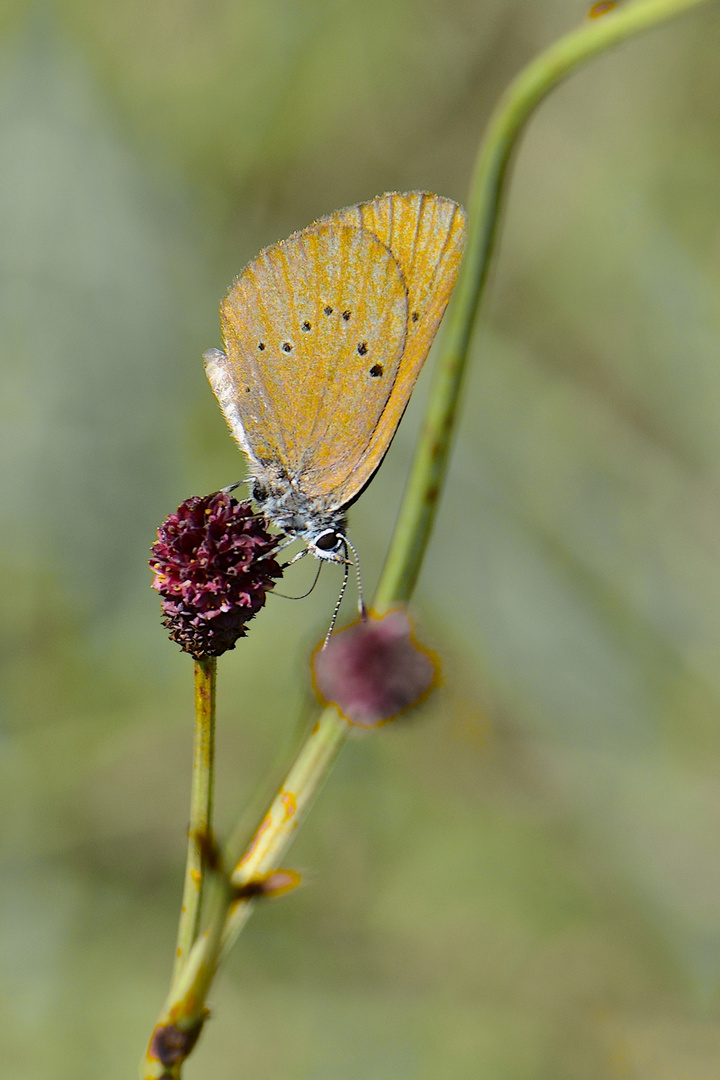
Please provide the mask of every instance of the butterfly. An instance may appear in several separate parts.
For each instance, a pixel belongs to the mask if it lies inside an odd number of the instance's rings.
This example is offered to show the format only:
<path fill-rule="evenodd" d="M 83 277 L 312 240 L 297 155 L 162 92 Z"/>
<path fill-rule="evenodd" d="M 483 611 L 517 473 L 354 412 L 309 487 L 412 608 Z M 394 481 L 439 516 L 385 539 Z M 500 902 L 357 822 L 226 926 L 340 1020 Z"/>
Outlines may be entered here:
<path fill-rule="evenodd" d="M 386 194 L 335 213 L 261 252 L 237 277 L 222 302 L 220 311 L 224 350 L 212 349 L 203 354 L 207 376 L 235 439 L 249 459 L 253 498 L 260 511 L 286 536 L 300 539 L 318 559 L 347 563 L 346 511 L 372 479 L 391 443 L 450 298 L 462 256 L 466 231 L 464 210 L 452 200 L 423 192 Z"/>

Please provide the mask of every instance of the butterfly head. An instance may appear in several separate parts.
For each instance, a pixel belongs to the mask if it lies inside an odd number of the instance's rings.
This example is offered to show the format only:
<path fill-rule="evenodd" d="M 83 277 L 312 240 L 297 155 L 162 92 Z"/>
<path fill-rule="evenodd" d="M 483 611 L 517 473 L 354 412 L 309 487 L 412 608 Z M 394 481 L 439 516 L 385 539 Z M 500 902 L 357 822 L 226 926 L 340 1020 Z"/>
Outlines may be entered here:
<path fill-rule="evenodd" d="M 331 509 L 323 498 L 306 495 L 287 477 L 274 470 L 275 475 L 268 474 L 256 478 L 252 488 L 253 498 L 263 514 L 287 536 L 304 541 L 310 553 L 320 560 L 338 563 L 346 562 L 346 518 L 342 510 Z"/>

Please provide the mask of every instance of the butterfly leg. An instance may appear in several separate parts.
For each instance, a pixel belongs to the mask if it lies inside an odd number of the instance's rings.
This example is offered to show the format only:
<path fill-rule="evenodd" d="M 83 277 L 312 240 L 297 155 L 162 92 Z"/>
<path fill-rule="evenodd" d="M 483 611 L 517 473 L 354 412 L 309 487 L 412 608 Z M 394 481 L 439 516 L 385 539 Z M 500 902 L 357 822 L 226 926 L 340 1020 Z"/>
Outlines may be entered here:
<path fill-rule="evenodd" d="M 309 553 L 309 549 L 307 547 L 302 549 L 286 564 L 284 565 L 288 566 L 292 565 L 304 557 Z M 280 547 L 278 551 L 292 543 L 297 538 L 293 537 L 285 541 Z"/>
<path fill-rule="evenodd" d="M 240 486 L 251 482 L 252 477 L 247 477 L 239 481 L 235 482 L 220 489 L 222 493 L 230 494 Z"/>

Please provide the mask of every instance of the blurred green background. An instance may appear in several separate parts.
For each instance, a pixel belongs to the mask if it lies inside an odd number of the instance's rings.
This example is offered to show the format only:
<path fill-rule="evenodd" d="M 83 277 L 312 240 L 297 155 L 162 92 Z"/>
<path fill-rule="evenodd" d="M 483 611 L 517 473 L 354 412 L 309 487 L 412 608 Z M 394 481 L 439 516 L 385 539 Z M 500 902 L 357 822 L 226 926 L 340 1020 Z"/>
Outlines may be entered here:
<path fill-rule="evenodd" d="M 497 263 L 483 313 L 450 480 L 414 607 L 421 637 L 444 656 L 444 686 L 416 717 L 348 745 L 286 862 L 302 871 L 307 887 L 256 912 L 212 992 L 213 1018 L 185 1072 L 189 1080 L 253 1077 L 283 1080 L 716 1080 L 720 1075 L 720 85 L 720 9 L 716 3 L 592 63 L 542 106 L 518 155 Z M 0 1075 L 23 1080 L 120 1080 L 133 1075 L 168 984 L 181 886 L 190 768 L 193 663 L 165 639 L 146 561 L 157 523 L 182 500 L 237 480 L 243 466 L 203 376 L 200 352 L 220 343 L 217 303 L 232 278 L 259 249 L 335 209 L 388 190 L 429 189 L 463 200 L 479 135 L 500 92 L 526 59 L 587 16 L 581 0 L 70 0 L 52 5 L 6 0 L 0 11 L 0 515 L 0 805 Z M 330 567 L 312 596 L 297 605 L 273 597 L 245 640 L 219 663 L 218 826 L 224 832 L 241 813 L 250 829 L 313 715 L 306 659 L 326 626 L 339 582 Z M 378 578 L 428 384 L 425 372 L 386 463 L 350 518 L 369 590 Z M 285 577 L 285 592 L 301 593 L 314 572 L 308 560 Z"/>

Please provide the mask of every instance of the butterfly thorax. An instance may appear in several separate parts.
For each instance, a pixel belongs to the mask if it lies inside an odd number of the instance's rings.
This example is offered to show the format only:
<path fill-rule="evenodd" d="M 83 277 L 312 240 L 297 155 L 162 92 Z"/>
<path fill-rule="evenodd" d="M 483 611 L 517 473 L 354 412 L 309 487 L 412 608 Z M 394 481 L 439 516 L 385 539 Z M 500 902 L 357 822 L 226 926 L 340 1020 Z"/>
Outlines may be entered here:
<path fill-rule="evenodd" d="M 314 555 L 320 559 L 337 562 L 343 561 L 342 550 L 347 521 L 343 512 L 329 506 L 327 499 L 320 496 L 310 496 L 302 492 L 279 468 L 256 473 L 252 489 L 253 498 L 261 512 L 286 535 L 303 540 Z"/>

